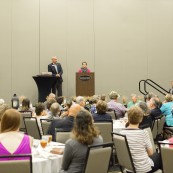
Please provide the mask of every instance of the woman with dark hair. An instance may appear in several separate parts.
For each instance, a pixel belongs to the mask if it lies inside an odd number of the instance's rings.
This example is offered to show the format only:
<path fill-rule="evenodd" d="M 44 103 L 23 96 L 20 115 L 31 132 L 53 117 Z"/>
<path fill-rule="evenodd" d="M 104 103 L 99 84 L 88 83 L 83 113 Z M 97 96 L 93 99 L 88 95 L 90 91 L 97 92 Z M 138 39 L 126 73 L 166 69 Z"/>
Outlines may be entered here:
<path fill-rule="evenodd" d="M 95 144 L 99 144 L 103 143 L 103 139 L 102 138 L 99 134 L 98 130 L 94 127 L 93 122 L 92 116 L 91 115 L 88 111 L 82 110 L 77 114 L 72 132 L 72 134 L 71 139 L 68 140 L 65 145 L 65 149 L 64 151 L 62 165 L 62 171 L 61 169 L 60 173 L 71 173 L 73 172 L 78 173 L 82 173 L 82 172 L 85 162 L 87 151 L 88 145 Z"/>
<path fill-rule="evenodd" d="M 32 111 L 32 109 L 30 107 L 30 100 L 28 98 L 24 98 L 22 102 L 22 107 L 21 105 L 20 111 Z"/>
<path fill-rule="evenodd" d="M 87 62 L 83 61 L 85 62 L 82 62 L 82 66 L 78 71 L 78 73 L 90 73 L 91 72 L 90 69 L 87 68 Z"/>
<path fill-rule="evenodd" d="M 35 109 L 35 115 L 32 117 L 36 117 L 39 128 L 41 135 L 43 135 L 42 128 L 41 124 L 40 119 L 49 119 L 49 117 L 46 113 L 45 107 L 44 103 L 40 102 L 38 102 L 37 104 L 36 102 Z"/>

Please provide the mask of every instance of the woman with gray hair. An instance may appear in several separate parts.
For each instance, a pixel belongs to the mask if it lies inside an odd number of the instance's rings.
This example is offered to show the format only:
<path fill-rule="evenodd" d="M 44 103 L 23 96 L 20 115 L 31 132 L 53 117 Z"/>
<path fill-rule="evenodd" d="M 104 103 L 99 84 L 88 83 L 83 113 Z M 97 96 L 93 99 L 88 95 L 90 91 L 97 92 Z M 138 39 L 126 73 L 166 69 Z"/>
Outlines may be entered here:
<path fill-rule="evenodd" d="M 143 113 L 143 119 L 141 123 L 139 124 L 139 128 L 143 128 L 142 129 L 149 127 L 151 128 L 152 126 L 152 119 L 150 113 L 150 111 L 146 103 L 142 101 L 138 103 L 137 106 L 140 107 Z"/>
<path fill-rule="evenodd" d="M 52 119 L 59 119 L 60 117 L 59 118 L 60 114 L 60 105 L 57 103 L 53 103 L 50 108 L 50 116 L 47 118 Z"/>

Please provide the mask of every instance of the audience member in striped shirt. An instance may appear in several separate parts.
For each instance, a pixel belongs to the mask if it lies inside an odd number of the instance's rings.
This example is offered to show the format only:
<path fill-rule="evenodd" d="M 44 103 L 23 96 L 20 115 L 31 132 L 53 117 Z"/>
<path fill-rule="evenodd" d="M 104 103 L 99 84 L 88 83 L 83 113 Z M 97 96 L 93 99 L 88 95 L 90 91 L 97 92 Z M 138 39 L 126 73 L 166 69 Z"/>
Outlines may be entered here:
<path fill-rule="evenodd" d="M 128 111 L 128 116 L 129 126 L 125 129 L 121 131 L 121 135 L 122 134 L 126 135 L 128 143 L 132 157 L 134 165 L 135 168 L 137 173 L 150 173 L 159 169 L 161 169 L 161 158 L 159 154 L 157 153 L 153 153 L 152 145 L 148 134 L 147 131 L 143 130 L 138 128 L 139 124 L 142 120 L 143 116 L 143 112 L 142 111 L 139 107 L 135 106 Z"/>

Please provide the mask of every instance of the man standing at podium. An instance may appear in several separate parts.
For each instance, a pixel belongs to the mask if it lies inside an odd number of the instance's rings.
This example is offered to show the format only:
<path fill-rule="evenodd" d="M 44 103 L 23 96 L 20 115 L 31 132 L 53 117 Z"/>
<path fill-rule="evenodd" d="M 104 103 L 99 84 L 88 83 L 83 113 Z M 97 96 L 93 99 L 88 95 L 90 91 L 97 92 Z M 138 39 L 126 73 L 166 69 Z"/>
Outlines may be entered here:
<path fill-rule="evenodd" d="M 52 60 L 52 63 L 48 65 L 48 72 L 52 72 L 52 76 L 57 78 L 57 79 L 52 85 L 52 93 L 56 94 L 56 89 L 58 93 L 57 95 L 60 96 L 62 96 L 62 83 L 63 81 L 62 76 L 63 70 L 60 63 L 57 63 L 57 57 L 55 56 L 53 56 L 51 60 Z"/>

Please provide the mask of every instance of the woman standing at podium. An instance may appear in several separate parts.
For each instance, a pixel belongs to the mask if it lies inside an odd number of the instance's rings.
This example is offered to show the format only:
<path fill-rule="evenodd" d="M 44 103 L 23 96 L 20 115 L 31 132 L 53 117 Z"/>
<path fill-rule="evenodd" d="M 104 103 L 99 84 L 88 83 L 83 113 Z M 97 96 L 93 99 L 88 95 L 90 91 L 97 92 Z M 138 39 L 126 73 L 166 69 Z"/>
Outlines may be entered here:
<path fill-rule="evenodd" d="M 90 69 L 87 68 L 87 62 L 82 62 L 82 66 L 79 70 L 78 72 L 81 73 L 90 73 L 91 72 Z"/>
<path fill-rule="evenodd" d="M 63 70 L 60 63 L 57 63 L 57 57 L 55 56 L 51 58 L 52 62 L 52 63 L 48 65 L 48 72 L 52 72 L 52 76 L 55 77 L 57 77 L 57 79 L 52 85 L 52 93 L 56 94 L 56 89 L 58 93 L 57 95 L 59 96 L 62 96 L 62 84 L 63 80 L 62 78 Z"/>

